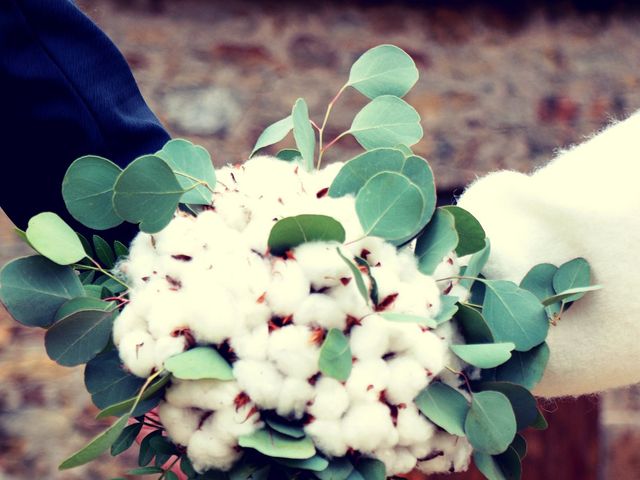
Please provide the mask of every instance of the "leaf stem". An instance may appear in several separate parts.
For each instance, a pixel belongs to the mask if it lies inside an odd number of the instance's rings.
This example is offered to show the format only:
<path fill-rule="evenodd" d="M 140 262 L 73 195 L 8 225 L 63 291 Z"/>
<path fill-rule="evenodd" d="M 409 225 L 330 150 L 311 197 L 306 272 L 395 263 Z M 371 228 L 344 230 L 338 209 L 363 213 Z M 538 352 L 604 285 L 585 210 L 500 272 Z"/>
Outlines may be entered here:
<path fill-rule="evenodd" d="M 328 148 L 338 140 L 336 139 L 330 143 L 325 147 L 323 147 L 323 137 L 326 125 L 327 125 L 329 117 L 335 104 L 348 86 L 348 84 L 344 84 L 340 89 L 335 96 L 330 102 L 327 107 L 323 121 L 321 126 L 318 130 L 319 134 L 319 151 L 317 165 L 318 171 L 321 167 L 322 157 L 327 148 Z"/>
<path fill-rule="evenodd" d="M 479 277 L 463 276 L 449 276 L 451 277 L 440 278 L 442 279 L 437 279 L 434 281 L 439 282 L 453 280 L 468 279 L 476 281 L 483 281 L 483 279 Z"/>
<path fill-rule="evenodd" d="M 469 380 L 467 376 L 464 372 L 460 371 L 458 371 L 448 366 L 445 366 L 446 369 L 453 373 L 463 377 L 464 380 L 468 391 L 469 395 L 473 396 L 473 394 Z"/>
<path fill-rule="evenodd" d="M 173 170 L 174 174 L 182 176 L 191 180 L 195 182 L 196 185 L 191 186 L 191 187 L 186 190 L 187 191 L 193 190 L 195 187 L 196 189 L 198 185 L 201 185 L 208 189 L 211 193 L 214 193 L 214 189 L 210 186 L 208 182 L 205 181 L 184 173 Z"/>
<path fill-rule="evenodd" d="M 174 460 L 173 461 L 162 474 L 158 479 L 159 480 L 166 478 L 166 476 L 167 472 L 171 471 L 176 464 L 180 459 L 181 457 L 177 455 L 176 455 Z"/>
<path fill-rule="evenodd" d="M 96 267 L 88 266 L 89 265 L 74 264 L 73 269 L 98 271 L 120 284 L 122 286 L 129 290 L 131 289 L 131 287 L 100 266 L 101 265 L 89 256 L 85 257 L 90 260 Z"/>

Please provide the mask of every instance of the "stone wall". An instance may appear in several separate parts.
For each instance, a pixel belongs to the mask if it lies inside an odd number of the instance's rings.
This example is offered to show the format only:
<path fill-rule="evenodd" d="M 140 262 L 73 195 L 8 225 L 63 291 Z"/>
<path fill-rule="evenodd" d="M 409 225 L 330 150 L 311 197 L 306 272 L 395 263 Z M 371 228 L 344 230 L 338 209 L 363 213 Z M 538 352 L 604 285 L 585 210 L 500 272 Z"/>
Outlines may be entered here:
<path fill-rule="evenodd" d="M 262 128 L 273 121 L 286 116 L 297 96 L 305 96 L 316 119 L 347 76 L 350 64 L 363 50 L 380 43 L 395 43 L 412 54 L 421 70 L 421 80 L 407 98 L 421 113 L 426 136 L 415 149 L 432 163 L 441 192 L 460 189 L 477 176 L 502 167 L 527 171 L 551 158 L 556 150 L 574 144 L 616 118 L 622 118 L 640 107 L 640 17 L 631 11 L 575 10 L 565 2 L 548 2 L 551 7 L 537 8 L 534 1 L 524 10 L 491 7 L 482 2 L 455 2 L 456 8 L 422 5 L 418 2 L 395 3 L 371 2 L 260 2 L 208 0 L 140 1 L 83 0 L 78 3 L 113 39 L 128 59 L 145 97 L 173 135 L 187 137 L 208 147 L 218 165 L 245 159 Z M 78 472 L 56 473 L 57 462 L 97 430 L 91 415 L 96 414 L 82 388 L 81 371 L 59 368 L 45 357 L 41 335 L 14 325 L 5 314 L 0 314 L 0 480 L 105 478 L 117 475 L 119 466 L 108 458 Z M 640 389 L 604 395 L 602 410 L 600 467 L 602 479 L 637 479 L 640 466 Z M 328 138 L 341 132 L 365 100 L 354 93 L 345 96 L 335 111 Z M 0 265 L 25 251 L 12 236 L 8 220 L 0 219 Z M 358 151 L 354 142 L 340 142 L 330 157 L 344 159 Z M 119 465 L 134 465 L 130 458 Z"/>

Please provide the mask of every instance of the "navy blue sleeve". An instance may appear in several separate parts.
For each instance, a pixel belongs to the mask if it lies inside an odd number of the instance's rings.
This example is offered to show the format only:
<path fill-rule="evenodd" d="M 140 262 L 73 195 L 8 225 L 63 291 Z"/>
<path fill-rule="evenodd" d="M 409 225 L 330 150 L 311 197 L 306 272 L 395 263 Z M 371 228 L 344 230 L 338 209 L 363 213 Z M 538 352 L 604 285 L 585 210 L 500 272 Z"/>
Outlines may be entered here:
<path fill-rule="evenodd" d="M 68 165 L 78 157 L 89 154 L 103 155 L 123 167 L 139 155 L 156 151 L 169 139 L 169 135 L 145 103 L 124 58 L 106 35 L 69 0 L 1 0 L 0 9 L 0 206 L 18 227 L 25 228 L 29 218 L 42 210 L 53 211 L 63 216 L 77 227 L 68 217 L 61 195 L 61 183 Z"/>

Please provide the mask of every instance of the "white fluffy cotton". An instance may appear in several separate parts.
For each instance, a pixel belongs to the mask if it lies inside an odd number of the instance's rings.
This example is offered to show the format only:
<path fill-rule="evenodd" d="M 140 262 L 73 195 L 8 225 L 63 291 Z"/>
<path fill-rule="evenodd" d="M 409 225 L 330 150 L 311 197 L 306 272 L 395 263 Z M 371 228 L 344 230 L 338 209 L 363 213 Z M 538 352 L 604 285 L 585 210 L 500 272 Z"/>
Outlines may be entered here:
<path fill-rule="evenodd" d="M 158 411 L 172 441 L 184 446 L 196 470 L 229 470 L 241 455 L 237 439 L 263 427 L 261 412 L 268 410 L 290 420 L 304 421 L 305 431 L 324 455 L 339 458 L 351 450 L 383 460 L 390 475 L 409 472 L 430 450 L 446 450 L 447 471 L 451 462 L 463 469 L 470 453 L 465 445 L 458 451 L 448 435 L 435 435 L 435 426 L 419 413 L 412 400 L 450 362 L 460 362 L 449 355 L 447 344 L 458 338 L 454 326 L 440 327 L 435 333 L 414 323 L 397 322 L 380 315 L 385 312 L 403 313 L 432 318 L 439 312 L 441 290 L 432 277 L 420 273 L 410 246 L 400 250 L 379 238 L 363 236 L 352 195 L 336 199 L 323 194 L 342 165 L 332 165 L 321 171 L 308 173 L 295 164 L 259 156 L 240 166 L 220 169 L 212 207 L 194 217 L 179 213 L 163 231 L 153 235 L 139 234 L 132 243 L 129 259 L 117 266 L 132 286 L 129 303 L 114 324 L 113 337 L 125 367 L 142 378 L 162 368 L 167 359 L 195 346 L 209 346 L 224 351 L 233 368 L 234 380 L 173 380 Z M 283 258 L 269 254 L 267 244 L 270 230 L 279 218 L 307 213 L 333 216 L 344 226 L 347 241 L 343 246 L 332 242 L 311 242 L 295 247 Z M 353 361 L 349 378 L 342 382 L 319 373 L 320 346 L 331 328 L 347 334 Z M 369 264 L 378 289 L 378 306 L 361 295 L 353 272 L 337 252 L 337 246 L 350 261 L 362 256 Z M 453 253 L 438 270 L 447 273 L 458 266 Z M 361 273 L 367 291 L 375 284 L 366 272 Z M 458 378 L 448 376 L 445 381 L 458 388 Z"/>

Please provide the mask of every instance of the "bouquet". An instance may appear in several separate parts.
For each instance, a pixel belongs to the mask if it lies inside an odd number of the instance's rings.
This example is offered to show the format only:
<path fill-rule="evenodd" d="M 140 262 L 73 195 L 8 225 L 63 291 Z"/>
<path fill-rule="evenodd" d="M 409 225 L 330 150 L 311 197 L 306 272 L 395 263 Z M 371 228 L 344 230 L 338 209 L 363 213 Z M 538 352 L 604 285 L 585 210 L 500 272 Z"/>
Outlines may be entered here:
<path fill-rule="evenodd" d="M 61 190 L 70 215 L 92 230 L 106 230 L 128 221 L 141 229 L 129 246 L 94 235 L 90 242 L 51 211 L 34 216 L 25 231 L 17 231 L 38 254 L 10 261 L 0 272 L 0 296 L 8 311 L 22 324 L 46 329 L 45 345 L 48 356 L 65 367 L 85 364 L 85 385 L 100 413 L 97 418 L 114 417 L 113 425 L 60 465 L 60 469 L 77 468 L 109 450 L 115 456 L 136 445 L 140 465 L 127 473 L 175 480 L 179 471 L 186 479 L 260 479 L 381 480 L 417 470 L 427 473 L 464 471 L 472 460 L 488 479 L 519 478 L 527 444 L 518 431 L 547 426 L 530 392 L 541 378 L 550 353 L 545 341 L 549 329 L 575 301 L 592 289 L 588 262 L 579 257 L 560 266 L 537 264 L 520 283 L 484 278 L 481 272 L 490 254 L 490 243 L 477 219 L 458 206 L 437 207 L 434 177 L 427 161 L 410 150 L 423 134 L 418 113 L 402 99 L 419 78 L 413 59 L 396 46 L 383 45 L 365 52 L 352 66 L 348 80 L 328 106 L 321 124 L 311 121 L 305 100 L 298 98 L 289 116 L 265 128 L 247 162 L 214 170 L 208 151 L 185 140 L 171 140 L 158 152 L 138 158 L 123 170 L 104 157 L 82 156 L 68 168 Z M 323 136 L 334 105 L 349 87 L 371 99 L 347 130 L 328 143 Z M 355 138 L 365 151 L 349 161 L 322 165 L 329 148 L 347 134 Z M 292 130 L 296 148 L 279 151 L 274 158 L 255 153 L 284 139 Z"/>

